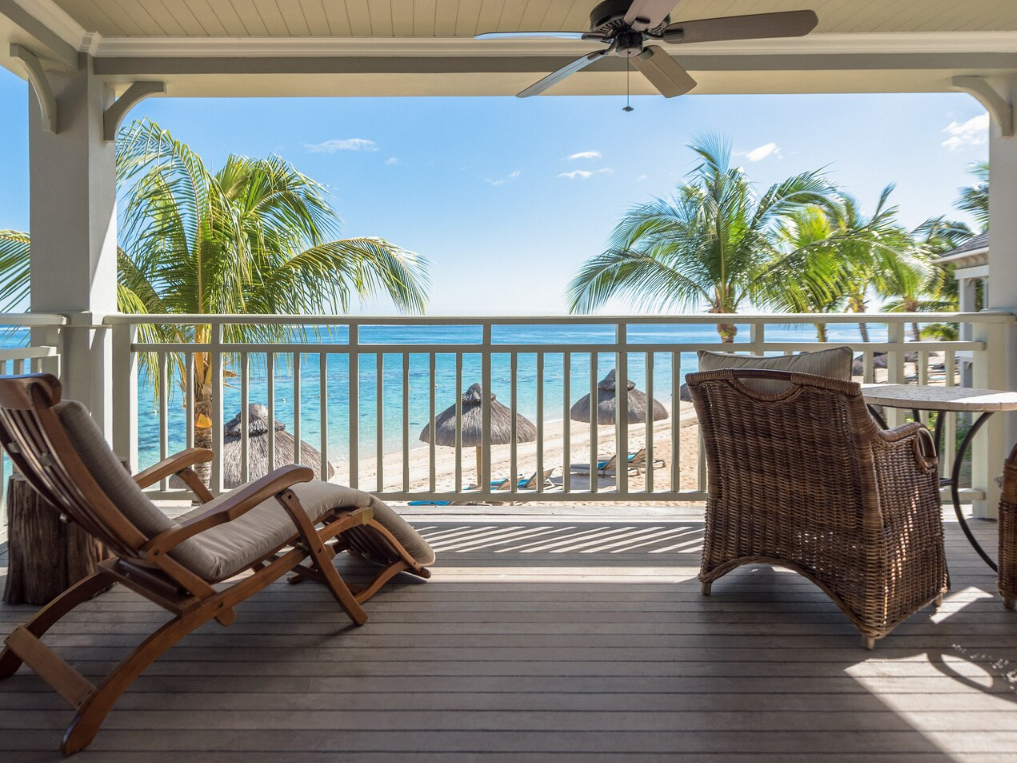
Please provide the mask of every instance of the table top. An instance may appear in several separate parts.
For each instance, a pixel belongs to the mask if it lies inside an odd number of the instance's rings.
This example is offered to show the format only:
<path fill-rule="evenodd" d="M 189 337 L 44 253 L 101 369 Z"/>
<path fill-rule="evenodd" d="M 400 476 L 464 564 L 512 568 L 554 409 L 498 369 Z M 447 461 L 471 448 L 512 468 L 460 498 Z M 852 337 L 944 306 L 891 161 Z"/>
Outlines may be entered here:
<path fill-rule="evenodd" d="M 1017 410 L 1017 392 L 957 387 L 912 385 L 906 384 L 863 384 L 862 389 L 865 399 L 868 404 L 899 408 L 939 411 L 959 411 L 976 412 Z"/>

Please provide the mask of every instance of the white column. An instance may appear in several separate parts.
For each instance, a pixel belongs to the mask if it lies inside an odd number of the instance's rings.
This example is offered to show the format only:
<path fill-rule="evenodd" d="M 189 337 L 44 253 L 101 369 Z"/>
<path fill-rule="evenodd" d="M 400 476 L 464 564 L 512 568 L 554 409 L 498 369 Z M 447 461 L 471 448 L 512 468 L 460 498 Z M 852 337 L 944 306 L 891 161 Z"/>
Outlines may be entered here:
<path fill-rule="evenodd" d="M 990 126 L 989 153 L 991 168 L 989 266 L 991 288 L 987 289 L 987 310 L 1017 312 L 1017 137 L 1002 137 L 997 122 L 994 118 Z M 976 483 L 986 483 L 987 498 L 983 515 L 994 517 L 1000 493 L 993 478 L 1000 473 L 1010 444 L 1017 440 L 1017 416 L 996 414 L 988 425 L 986 435 L 977 441 L 973 452 Z M 997 344 L 990 351 L 1005 353 L 1006 362 L 998 370 L 980 374 L 976 371 L 976 385 L 981 381 L 997 388 L 1017 391 L 1017 330 L 1011 327 L 990 332 Z M 1012 104 L 1017 96 L 1017 81 L 1011 80 L 1006 97 Z"/>
<path fill-rule="evenodd" d="M 111 345 L 108 330 L 93 328 L 105 314 L 116 310 L 116 248 L 115 145 L 103 141 L 103 112 L 113 98 L 104 84 L 92 73 L 92 57 L 82 54 L 78 72 L 50 74 L 58 105 L 57 133 L 52 134 L 41 129 L 40 114 L 34 95 L 30 95 L 30 163 L 32 310 L 67 314 L 74 325 L 65 331 L 62 377 L 65 397 L 79 400 L 86 404 L 108 438 L 112 432 Z"/>

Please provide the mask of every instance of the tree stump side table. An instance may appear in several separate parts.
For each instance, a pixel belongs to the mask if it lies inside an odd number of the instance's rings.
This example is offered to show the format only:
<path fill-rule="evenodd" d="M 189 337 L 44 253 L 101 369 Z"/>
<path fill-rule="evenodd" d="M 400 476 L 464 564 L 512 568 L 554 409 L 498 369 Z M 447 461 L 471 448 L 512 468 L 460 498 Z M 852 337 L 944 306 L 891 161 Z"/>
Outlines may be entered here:
<path fill-rule="evenodd" d="M 21 474 L 15 473 L 8 481 L 7 503 L 8 541 L 8 564 L 4 600 L 8 604 L 46 604 L 64 592 L 67 588 L 96 571 L 97 563 L 110 556 L 105 546 L 75 524 L 63 522 L 59 512 L 40 495 Z"/>

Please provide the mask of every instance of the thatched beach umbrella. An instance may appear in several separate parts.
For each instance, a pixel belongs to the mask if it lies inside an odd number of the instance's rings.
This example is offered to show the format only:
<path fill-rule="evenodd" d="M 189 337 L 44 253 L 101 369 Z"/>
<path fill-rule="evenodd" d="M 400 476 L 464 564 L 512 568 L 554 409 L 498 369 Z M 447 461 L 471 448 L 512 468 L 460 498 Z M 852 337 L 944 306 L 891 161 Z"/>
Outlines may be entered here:
<path fill-rule="evenodd" d="M 268 474 L 268 429 L 269 423 L 267 406 L 251 403 L 248 410 L 248 441 L 249 479 L 253 480 Z M 224 487 L 231 488 L 241 485 L 241 437 L 242 429 L 241 412 L 225 425 L 223 435 L 223 475 Z M 285 430 L 285 425 L 276 420 L 274 424 L 275 432 L 275 466 L 280 466 L 293 463 L 295 437 Z M 321 453 L 303 440 L 300 446 L 298 462 L 311 468 L 314 472 L 315 479 L 322 479 L 320 472 Z M 333 477 L 334 469 L 329 465 L 328 477 Z"/>
<path fill-rule="evenodd" d="M 483 391 L 481 385 L 473 383 L 462 396 L 462 446 L 476 448 L 477 482 L 480 484 L 483 441 Z M 512 441 L 511 410 L 497 401 L 494 394 L 490 394 L 490 445 L 507 444 Z M 435 444 L 453 448 L 456 444 L 456 406 L 452 405 L 436 416 L 434 422 Z M 536 426 L 523 416 L 516 414 L 516 442 L 530 442 L 536 440 Z M 431 423 L 424 427 L 419 436 L 420 441 L 429 443 L 431 439 Z"/>
<path fill-rule="evenodd" d="M 613 369 L 598 383 L 597 400 L 597 420 L 599 425 L 615 424 L 616 411 L 616 389 L 615 370 Z M 628 423 L 641 423 L 647 421 L 647 398 L 644 392 L 637 389 L 632 381 L 627 382 L 627 391 Z M 591 420 L 591 395 L 587 394 L 574 404 L 570 411 L 570 419 L 588 424 Z M 656 421 L 668 418 L 668 413 L 664 405 L 654 399 L 652 403 L 652 419 Z"/>

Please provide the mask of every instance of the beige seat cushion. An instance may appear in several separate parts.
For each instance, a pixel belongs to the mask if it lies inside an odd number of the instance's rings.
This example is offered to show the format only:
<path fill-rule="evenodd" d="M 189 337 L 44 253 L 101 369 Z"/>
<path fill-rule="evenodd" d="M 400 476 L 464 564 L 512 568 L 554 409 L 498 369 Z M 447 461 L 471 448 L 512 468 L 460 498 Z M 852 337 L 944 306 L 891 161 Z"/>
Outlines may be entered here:
<path fill-rule="evenodd" d="M 235 520 L 213 528 L 181 543 L 170 555 L 207 581 L 216 581 L 230 577 L 279 546 L 296 532 L 295 525 L 274 496 Z M 143 492 L 110 449 L 104 437 L 85 407 L 77 401 L 65 401 L 56 406 L 56 411 L 78 455 L 99 486 L 134 526 L 150 539 L 177 524 L 163 513 Z M 374 509 L 374 518 L 393 535 L 420 564 L 428 565 L 434 562 L 434 553 L 424 539 L 397 513 L 371 494 L 338 485 L 316 481 L 295 485 L 293 489 L 311 520 L 315 521 L 330 509 L 340 507 L 368 507 Z M 226 499 L 227 493 L 184 516 L 184 519 L 206 512 Z"/>
<path fill-rule="evenodd" d="M 810 374 L 847 381 L 852 380 L 853 351 L 847 346 L 786 356 L 761 356 L 716 352 L 701 350 L 699 354 L 699 371 L 714 371 L 732 368 L 739 369 L 766 369 Z M 767 380 L 744 380 L 744 384 L 751 389 L 765 394 L 777 394 L 787 389 L 787 383 Z"/>
<path fill-rule="evenodd" d="M 240 572 L 284 543 L 297 532 L 293 521 L 278 500 L 273 496 L 231 522 L 216 526 L 184 542 L 172 553 L 173 557 L 206 580 L 219 581 Z M 397 513 L 373 495 L 346 487 L 320 481 L 297 483 L 292 487 L 309 519 L 314 522 L 334 508 L 371 508 L 374 512 L 374 519 L 391 533 L 419 564 L 428 565 L 434 562 L 434 553 L 424 539 Z M 231 494 L 227 493 L 179 518 L 185 520 L 212 510 Z"/>

